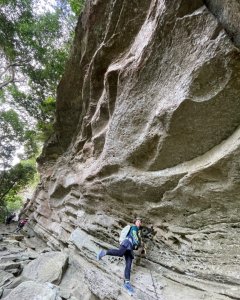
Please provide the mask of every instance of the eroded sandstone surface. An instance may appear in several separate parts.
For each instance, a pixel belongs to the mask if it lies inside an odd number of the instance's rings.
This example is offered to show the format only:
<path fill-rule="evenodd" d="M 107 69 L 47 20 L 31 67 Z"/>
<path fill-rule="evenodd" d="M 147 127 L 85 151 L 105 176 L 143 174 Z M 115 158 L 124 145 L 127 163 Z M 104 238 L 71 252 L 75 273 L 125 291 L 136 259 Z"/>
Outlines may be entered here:
<path fill-rule="evenodd" d="M 72 280 L 81 280 L 83 294 L 90 299 L 128 299 L 121 290 L 123 262 L 109 257 L 100 263 L 96 262 L 95 255 L 98 249 L 116 246 L 120 229 L 137 215 L 143 216 L 146 225 L 152 224 L 157 234 L 147 244 L 147 258 L 134 265 L 132 282 L 136 290 L 135 299 L 195 300 L 202 299 L 240 299 L 240 198 L 239 193 L 240 171 L 240 66 L 239 43 L 240 5 L 238 0 L 223 1 L 151 0 L 92 0 L 88 2 L 79 20 L 71 56 L 58 89 L 55 133 L 46 144 L 38 161 L 42 179 L 33 198 L 26 208 L 27 215 L 31 218 L 34 232 L 43 239 L 52 249 L 70 252 L 73 261 Z"/>

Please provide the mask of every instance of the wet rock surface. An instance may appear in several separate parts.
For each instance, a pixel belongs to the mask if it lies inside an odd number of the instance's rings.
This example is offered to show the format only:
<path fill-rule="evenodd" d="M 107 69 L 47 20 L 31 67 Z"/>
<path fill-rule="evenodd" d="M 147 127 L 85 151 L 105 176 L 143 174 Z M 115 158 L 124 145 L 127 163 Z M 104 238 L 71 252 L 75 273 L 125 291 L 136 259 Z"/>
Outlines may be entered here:
<path fill-rule="evenodd" d="M 240 253 L 240 198 L 239 194 L 240 144 L 240 89 L 239 74 L 240 68 L 239 43 L 238 1 L 178 1 L 146 0 L 128 1 L 87 1 L 85 10 L 79 20 L 71 56 L 58 89 L 56 131 L 45 146 L 39 161 L 41 180 L 34 196 L 25 208 L 25 212 L 31 219 L 33 233 L 42 238 L 52 251 L 65 251 L 69 257 L 69 265 L 65 274 L 78 279 L 72 282 L 63 276 L 62 280 L 69 288 L 61 291 L 61 296 L 82 299 L 128 299 L 121 289 L 123 268 L 123 260 L 108 257 L 99 263 L 95 260 L 96 251 L 101 248 L 105 249 L 118 246 L 118 236 L 122 227 L 131 222 L 134 216 L 139 215 L 143 217 L 147 226 L 152 224 L 156 233 L 153 239 L 146 239 L 147 257 L 133 266 L 132 284 L 136 290 L 135 299 L 197 300 L 204 299 L 240 299 L 240 277 L 239 273 Z M 13 241 L 9 243 L 13 249 L 19 241 Z"/>

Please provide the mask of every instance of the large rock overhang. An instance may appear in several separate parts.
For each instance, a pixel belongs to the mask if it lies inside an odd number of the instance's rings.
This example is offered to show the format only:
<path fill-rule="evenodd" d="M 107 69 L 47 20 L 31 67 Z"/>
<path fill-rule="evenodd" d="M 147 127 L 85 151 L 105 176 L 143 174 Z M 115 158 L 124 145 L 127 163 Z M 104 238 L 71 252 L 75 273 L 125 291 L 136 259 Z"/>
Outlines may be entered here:
<path fill-rule="evenodd" d="M 201 279 L 213 279 L 226 283 L 239 284 L 239 272 L 237 266 L 239 259 L 240 198 L 239 194 L 240 144 L 240 78 L 240 62 L 237 25 L 240 18 L 235 12 L 239 9 L 238 1 L 230 1 L 228 9 L 217 1 L 163 1 L 126 1 L 87 1 L 86 8 L 79 20 L 71 56 L 58 89 L 56 131 L 51 141 L 45 148 L 41 158 L 42 184 L 36 192 L 34 203 L 36 230 L 57 247 L 68 244 L 75 229 L 86 232 L 95 240 L 90 243 L 115 243 L 118 230 L 136 215 L 141 215 L 148 224 L 152 223 L 157 231 L 154 244 L 149 250 L 153 261 L 183 273 L 188 272 Z M 225 291 L 226 296 L 232 294 Z"/>

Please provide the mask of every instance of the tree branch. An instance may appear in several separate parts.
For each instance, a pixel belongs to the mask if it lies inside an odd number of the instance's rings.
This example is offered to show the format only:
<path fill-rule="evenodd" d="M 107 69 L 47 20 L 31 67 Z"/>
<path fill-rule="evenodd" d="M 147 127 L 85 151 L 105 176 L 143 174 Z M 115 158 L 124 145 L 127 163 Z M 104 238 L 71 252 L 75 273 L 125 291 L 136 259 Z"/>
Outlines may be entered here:
<path fill-rule="evenodd" d="M 16 79 L 15 76 L 15 67 L 23 66 L 23 65 L 29 61 L 29 60 L 25 59 L 27 60 L 18 61 L 12 62 L 14 63 L 9 63 L 0 74 L 0 78 L 1 78 L 8 72 L 10 72 L 11 76 L 9 80 L 3 81 L 5 82 L 0 83 L 0 89 L 1 89 L 6 86 L 10 84 L 10 83 L 17 82 L 21 82 L 21 81 Z"/>
<path fill-rule="evenodd" d="M 11 185 L 0 197 L 0 202 L 2 202 L 4 198 L 14 186 L 17 182 L 17 179 L 15 182 L 11 184 Z"/>
<path fill-rule="evenodd" d="M 15 71 L 13 66 L 11 66 L 6 70 L 5 68 L 5 74 L 9 68 L 10 70 L 11 75 L 10 79 L 5 81 L 6 82 L 0 83 L 0 89 L 1 89 L 6 86 L 15 81 Z"/>

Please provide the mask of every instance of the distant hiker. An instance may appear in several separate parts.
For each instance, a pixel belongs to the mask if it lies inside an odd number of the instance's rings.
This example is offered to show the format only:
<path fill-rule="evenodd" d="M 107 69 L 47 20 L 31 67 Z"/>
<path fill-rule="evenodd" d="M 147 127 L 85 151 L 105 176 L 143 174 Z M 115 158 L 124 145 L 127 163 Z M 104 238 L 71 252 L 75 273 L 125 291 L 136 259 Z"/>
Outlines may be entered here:
<path fill-rule="evenodd" d="M 15 217 L 16 215 L 16 213 L 11 213 L 6 217 L 5 222 L 6 223 L 4 224 L 9 225 Z"/>
<path fill-rule="evenodd" d="M 141 225 L 142 222 L 140 218 L 136 218 L 134 221 L 134 225 L 130 226 L 129 224 L 125 227 L 124 227 L 121 233 L 119 241 L 120 241 L 120 245 L 119 249 L 101 250 L 97 255 L 97 260 L 101 260 L 105 255 L 116 256 L 120 257 L 124 256 L 126 265 L 125 264 L 124 279 L 124 287 L 131 296 L 134 292 L 134 290 L 130 282 L 130 277 L 132 261 L 134 257 L 133 250 L 137 250 L 140 244 L 140 239 L 139 232 Z"/>
<path fill-rule="evenodd" d="M 28 218 L 24 218 L 26 219 L 21 219 L 18 224 L 18 226 L 14 232 L 16 232 L 16 233 L 20 231 L 28 222 Z"/>

